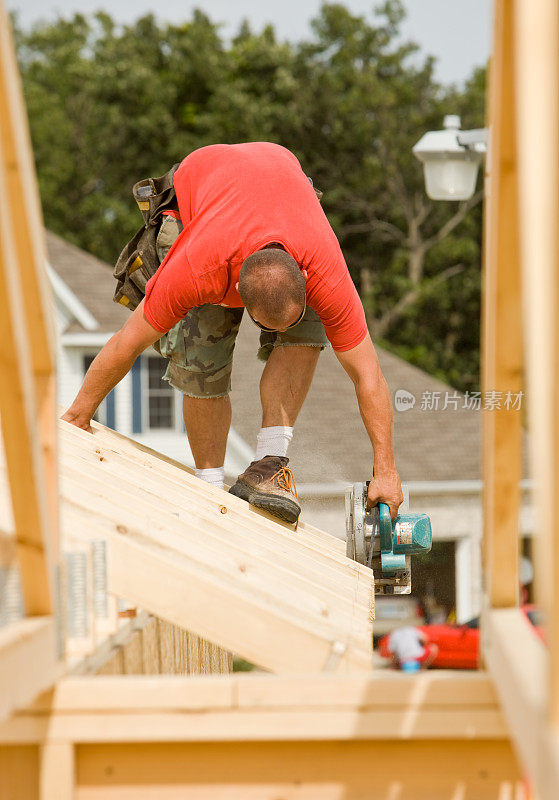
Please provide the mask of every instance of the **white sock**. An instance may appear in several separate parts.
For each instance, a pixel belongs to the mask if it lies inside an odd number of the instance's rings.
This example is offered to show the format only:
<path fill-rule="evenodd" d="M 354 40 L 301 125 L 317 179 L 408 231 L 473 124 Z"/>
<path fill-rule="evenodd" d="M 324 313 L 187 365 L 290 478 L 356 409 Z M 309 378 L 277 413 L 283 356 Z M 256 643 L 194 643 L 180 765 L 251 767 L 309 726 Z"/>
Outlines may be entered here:
<path fill-rule="evenodd" d="M 195 472 L 196 477 L 218 488 L 223 489 L 224 487 L 224 479 L 225 471 L 224 466 L 218 468 L 196 469 Z"/>
<path fill-rule="evenodd" d="M 261 428 L 257 438 L 257 444 L 255 460 L 259 460 L 267 455 L 286 456 L 289 444 L 293 436 L 293 427 L 275 426 Z"/>

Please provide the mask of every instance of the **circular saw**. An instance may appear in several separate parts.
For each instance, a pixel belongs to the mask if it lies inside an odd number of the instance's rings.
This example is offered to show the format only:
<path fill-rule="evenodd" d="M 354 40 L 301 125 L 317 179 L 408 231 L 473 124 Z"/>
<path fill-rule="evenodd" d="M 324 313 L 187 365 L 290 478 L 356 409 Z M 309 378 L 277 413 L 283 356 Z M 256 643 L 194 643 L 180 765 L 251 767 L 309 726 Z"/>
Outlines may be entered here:
<path fill-rule="evenodd" d="M 411 555 L 419 553 L 429 552 L 432 545 L 432 535 L 430 519 L 426 514 L 402 513 L 392 523 L 388 506 L 384 503 L 369 509 L 367 499 L 368 483 L 356 483 L 346 490 L 346 553 L 348 557 L 371 568 L 374 572 L 375 594 L 409 594 L 411 590 Z"/>

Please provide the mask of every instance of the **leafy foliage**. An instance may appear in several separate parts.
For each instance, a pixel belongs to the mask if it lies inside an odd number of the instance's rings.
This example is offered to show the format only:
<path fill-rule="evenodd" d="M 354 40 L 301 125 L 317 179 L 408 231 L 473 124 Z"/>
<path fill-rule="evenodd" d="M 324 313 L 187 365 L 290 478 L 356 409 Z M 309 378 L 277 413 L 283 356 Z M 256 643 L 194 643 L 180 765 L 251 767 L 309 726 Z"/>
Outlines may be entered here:
<path fill-rule="evenodd" d="M 373 337 L 405 358 L 462 389 L 476 388 L 479 381 L 479 354 L 481 191 L 470 204 L 432 203 L 425 196 L 420 166 L 410 150 L 425 130 L 440 128 L 445 113 L 461 113 L 464 127 L 483 126 L 485 70 L 477 69 L 463 89 L 439 86 L 434 79 L 432 58 L 419 58 L 415 44 L 402 42 L 399 26 L 404 15 L 400 0 L 387 0 L 370 19 L 350 13 L 343 5 L 325 3 L 313 24 L 310 40 L 294 44 L 278 41 L 271 25 L 256 34 L 245 21 L 231 42 L 223 39 L 218 26 L 199 10 L 181 26 L 159 23 L 151 14 L 128 26 L 117 26 L 105 12 L 89 18 L 79 15 L 16 33 L 46 222 L 49 228 L 111 263 L 141 222 L 129 190 L 139 178 L 161 174 L 195 148 L 214 142 L 273 140 L 293 150 L 316 185 L 325 191 L 323 205 L 342 245 L 351 273 L 361 293 Z"/>

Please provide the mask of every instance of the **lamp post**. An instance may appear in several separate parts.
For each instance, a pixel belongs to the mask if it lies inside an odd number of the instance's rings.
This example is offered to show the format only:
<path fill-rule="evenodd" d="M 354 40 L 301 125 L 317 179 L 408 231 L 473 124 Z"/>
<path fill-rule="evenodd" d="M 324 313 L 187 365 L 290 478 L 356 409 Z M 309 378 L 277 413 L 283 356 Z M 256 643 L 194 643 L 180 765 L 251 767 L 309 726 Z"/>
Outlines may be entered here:
<path fill-rule="evenodd" d="M 466 131 L 460 130 L 461 118 L 456 115 L 446 115 L 443 121 L 444 129 L 439 131 L 429 131 L 413 146 L 413 153 L 423 164 L 427 196 L 434 200 L 460 201 L 470 199 L 475 190 L 479 165 L 482 161 L 487 149 L 487 129 L 478 129 Z"/>

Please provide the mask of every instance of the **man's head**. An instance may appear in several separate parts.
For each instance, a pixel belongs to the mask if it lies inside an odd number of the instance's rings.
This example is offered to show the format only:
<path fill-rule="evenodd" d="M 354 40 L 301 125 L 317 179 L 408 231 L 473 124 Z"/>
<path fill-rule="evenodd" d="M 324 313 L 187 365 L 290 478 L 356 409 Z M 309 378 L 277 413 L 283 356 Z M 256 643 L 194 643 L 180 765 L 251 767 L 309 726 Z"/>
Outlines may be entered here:
<path fill-rule="evenodd" d="M 254 253 L 243 262 L 240 272 L 238 286 L 239 293 L 251 318 L 262 326 L 274 330 L 284 330 L 300 319 L 304 312 L 306 300 L 305 276 L 294 259 L 286 252 L 279 248 L 265 248 Z"/>

